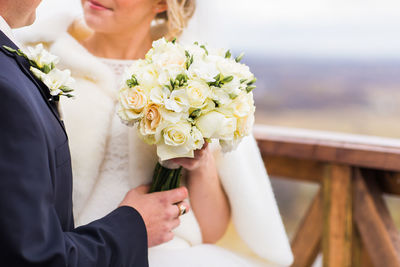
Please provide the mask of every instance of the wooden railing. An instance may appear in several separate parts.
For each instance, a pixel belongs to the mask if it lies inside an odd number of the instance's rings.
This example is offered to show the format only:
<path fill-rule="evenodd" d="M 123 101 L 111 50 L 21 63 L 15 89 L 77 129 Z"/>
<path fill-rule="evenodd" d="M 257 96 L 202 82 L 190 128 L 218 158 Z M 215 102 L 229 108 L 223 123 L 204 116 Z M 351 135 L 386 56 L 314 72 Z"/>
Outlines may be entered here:
<path fill-rule="evenodd" d="M 320 188 L 302 221 L 298 230 L 292 242 L 292 248 L 295 258 L 293 266 L 310 266 L 321 251 L 323 256 L 323 266 L 336 267 L 356 266 L 365 267 L 371 266 L 388 267 L 400 266 L 400 236 L 382 197 L 384 193 L 400 195 L 400 141 L 396 139 L 391 139 L 329 133 L 297 129 L 262 126 L 258 125 L 255 129 L 255 135 L 270 176 L 283 177 L 317 183 Z"/>

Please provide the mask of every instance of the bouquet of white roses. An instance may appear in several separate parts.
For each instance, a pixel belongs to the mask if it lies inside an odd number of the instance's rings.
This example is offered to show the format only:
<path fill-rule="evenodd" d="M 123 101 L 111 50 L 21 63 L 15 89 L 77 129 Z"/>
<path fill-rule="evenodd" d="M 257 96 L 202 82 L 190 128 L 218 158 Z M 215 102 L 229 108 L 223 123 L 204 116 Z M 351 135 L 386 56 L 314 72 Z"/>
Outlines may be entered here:
<path fill-rule="evenodd" d="M 213 50 L 197 43 L 187 46 L 183 46 L 175 41 L 169 42 L 163 38 L 154 42 L 144 60 L 138 60 L 126 71 L 123 83 L 119 93 L 119 105 L 118 114 L 123 122 L 129 126 L 137 125 L 139 134 L 146 143 L 157 145 L 157 154 L 161 162 L 174 158 L 185 157 L 194 157 L 194 151 L 202 148 L 205 141 L 209 142 L 213 139 L 218 140 L 224 152 L 233 150 L 245 136 L 250 134 L 254 121 L 254 113 L 255 109 L 252 91 L 256 80 L 254 76 L 246 65 L 240 63 L 242 55 L 234 59 L 229 51 L 223 50 Z M 151 191 L 161 191 L 179 187 L 181 169 L 173 170 L 157 164 L 154 175 Z"/>

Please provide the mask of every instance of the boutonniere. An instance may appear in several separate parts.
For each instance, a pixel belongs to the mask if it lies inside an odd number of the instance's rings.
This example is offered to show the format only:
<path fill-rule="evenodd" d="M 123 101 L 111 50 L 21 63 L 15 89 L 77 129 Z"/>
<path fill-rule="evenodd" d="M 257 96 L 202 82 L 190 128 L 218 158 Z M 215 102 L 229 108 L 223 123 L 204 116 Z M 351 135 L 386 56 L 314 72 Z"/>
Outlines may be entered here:
<path fill-rule="evenodd" d="M 44 48 L 42 44 L 38 44 L 37 46 L 33 47 L 28 47 L 23 51 L 20 49 L 16 50 L 7 46 L 2 46 L 7 50 L 25 58 L 29 61 L 30 65 L 30 71 L 48 87 L 51 95 L 57 100 L 61 96 L 65 96 L 69 98 L 73 97 L 72 92 L 74 91 L 71 87 L 75 81 L 71 76 L 71 72 L 67 69 L 63 70 L 56 68 L 56 64 L 60 61 L 58 57 L 50 53 Z"/>

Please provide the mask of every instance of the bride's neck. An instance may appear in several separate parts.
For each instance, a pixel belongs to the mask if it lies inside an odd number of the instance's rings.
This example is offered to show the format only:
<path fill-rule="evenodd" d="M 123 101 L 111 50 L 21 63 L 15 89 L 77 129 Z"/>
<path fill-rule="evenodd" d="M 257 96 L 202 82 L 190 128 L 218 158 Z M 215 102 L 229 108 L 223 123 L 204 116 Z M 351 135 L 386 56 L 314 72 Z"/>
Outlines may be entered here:
<path fill-rule="evenodd" d="M 91 36 L 86 39 L 82 41 L 82 45 L 93 55 L 99 57 L 115 59 L 138 59 L 143 58 L 147 52 L 151 47 L 153 39 L 149 29 L 144 29 L 133 32 L 113 34 L 105 33 L 94 32 Z"/>

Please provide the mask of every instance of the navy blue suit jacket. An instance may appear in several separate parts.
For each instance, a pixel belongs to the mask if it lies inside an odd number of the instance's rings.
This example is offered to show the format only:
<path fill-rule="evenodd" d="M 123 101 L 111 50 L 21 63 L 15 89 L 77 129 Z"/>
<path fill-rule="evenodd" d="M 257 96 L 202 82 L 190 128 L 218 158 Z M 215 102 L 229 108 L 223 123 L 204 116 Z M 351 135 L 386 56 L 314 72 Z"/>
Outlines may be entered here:
<path fill-rule="evenodd" d="M 31 74 L 28 61 L 1 48 L 5 45 L 16 49 L 17 47 L 0 30 L 0 179 L 0 265 L 9 267 L 36 266 L 46 267 L 61 266 L 79 267 L 132 266 L 148 266 L 147 253 L 147 235 L 143 220 L 135 209 L 128 207 L 120 207 L 105 217 L 85 226 L 74 228 L 72 208 L 72 179 L 71 164 L 68 140 L 63 124 L 58 115 L 55 103 L 48 100 L 50 97 L 48 88 Z"/>

